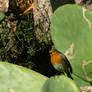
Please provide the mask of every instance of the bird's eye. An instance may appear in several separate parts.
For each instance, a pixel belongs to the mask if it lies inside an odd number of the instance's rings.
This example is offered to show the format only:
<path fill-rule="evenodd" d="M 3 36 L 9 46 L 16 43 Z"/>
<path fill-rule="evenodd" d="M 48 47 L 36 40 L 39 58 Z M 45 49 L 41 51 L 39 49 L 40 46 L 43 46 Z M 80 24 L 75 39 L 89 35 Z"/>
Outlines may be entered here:
<path fill-rule="evenodd" d="M 52 54 L 52 50 L 50 50 L 49 53 Z"/>

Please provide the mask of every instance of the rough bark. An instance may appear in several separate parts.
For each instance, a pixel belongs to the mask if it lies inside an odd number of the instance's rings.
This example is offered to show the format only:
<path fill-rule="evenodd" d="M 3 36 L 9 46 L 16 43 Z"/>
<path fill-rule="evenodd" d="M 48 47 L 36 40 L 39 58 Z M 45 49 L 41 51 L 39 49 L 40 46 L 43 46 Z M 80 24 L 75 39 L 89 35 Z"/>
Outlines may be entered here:
<path fill-rule="evenodd" d="M 0 0 L 0 11 L 4 12 L 4 13 L 8 11 L 9 4 L 9 0 Z"/>
<path fill-rule="evenodd" d="M 52 9 L 51 5 L 50 0 L 38 0 L 40 1 L 36 4 L 37 8 L 33 10 L 34 20 L 34 24 L 36 28 L 35 30 L 36 36 L 40 43 L 41 42 L 49 43 L 51 39 L 50 36 L 49 30 L 50 26 L 50 20 L 52 16 L 53 12 L 52 14 Z M 42 40 L 41 38 L 42 36 Z"/>

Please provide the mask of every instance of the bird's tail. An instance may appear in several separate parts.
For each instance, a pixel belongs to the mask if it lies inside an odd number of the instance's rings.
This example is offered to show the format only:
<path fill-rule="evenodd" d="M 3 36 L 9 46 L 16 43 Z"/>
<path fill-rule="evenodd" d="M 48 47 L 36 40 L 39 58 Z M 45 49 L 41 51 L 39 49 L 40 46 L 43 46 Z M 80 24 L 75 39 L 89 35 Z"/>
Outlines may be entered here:
<path fill-rule="evenodd" d="M 73 80 L 73 79 L 70 72 L 67 72 L 66 75 Z"/>

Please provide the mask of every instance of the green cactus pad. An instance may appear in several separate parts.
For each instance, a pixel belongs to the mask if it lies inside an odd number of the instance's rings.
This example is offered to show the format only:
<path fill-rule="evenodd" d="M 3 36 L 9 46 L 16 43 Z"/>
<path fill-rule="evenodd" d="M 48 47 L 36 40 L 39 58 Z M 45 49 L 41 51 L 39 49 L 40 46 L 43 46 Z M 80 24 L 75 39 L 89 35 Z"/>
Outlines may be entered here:
<path fill-rule="evenodd" d="M 0 22 L 5 16 L 4 15 L 0 10 Z"/>
<path fill-rule="evenodd" d="M 72 75 L 73 79 L 77 85 L 81 87 L 82 86 L 90 86 L 91 85 L 90 82 L 86 81 L 85 81 L 78 76 L 77 76 L 73 74 Z"/>
<path fill-rule="evenodd" d="M 47 79 L 48 78 L 44 76 L 29 69 L 21 67 L 22 66 L 19 66 L 7 63 L 1 62 L 0 63 L 0 92 L 40 92 L 40 90 L 42 86 Z"/>
<path fill-rule="evenodd" d="M 74 81 L 67 77 L 63 75 L 59 76 L 51 77 L 50 79 L 46 81 L 42 88 L 41 92 L 81 92 L 79 87 L 74 83 Z"/>
<path fill-rule="evenodd" d="M 91 68 L 92 64 L 92 12 L 89 10 L 88 10 L 83 7 L 77 5 L 73 5 L 67 4 L 69 5 L 65 5 L 59 8 L 55 11 L 51 21 L 51 33 L 52 39 L 57 50 L 58 50 L 66 55 L 70 62 L 72 66 L 73 72 L 73 74 L 77 75 L 80 78 L 89 82 L 92 82 L 92 66 Z"/>

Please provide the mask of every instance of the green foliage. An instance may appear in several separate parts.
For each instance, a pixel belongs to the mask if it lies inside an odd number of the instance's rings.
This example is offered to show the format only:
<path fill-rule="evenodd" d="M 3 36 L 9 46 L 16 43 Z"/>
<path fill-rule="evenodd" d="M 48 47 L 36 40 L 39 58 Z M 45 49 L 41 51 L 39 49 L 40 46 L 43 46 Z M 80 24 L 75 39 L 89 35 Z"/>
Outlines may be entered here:
<path fill-rule="evenodd" d="M 54 13 L 53 18 L 52 16 L 51 27 L 51 31 L 52 39 L 57 50 L 58 50 L 66 55 L 70 62 L 72 66 L 74 76 L 74 79 L 76 79 L 81 78 L 79 79 L 85 81 L 83 82 L 80 83 L 80 81 L 76 80 L 75 81 L 80 85 L 86 85 L 86 83 L 83 83 L 85 82 L 89 82 L 88 85 L 91 81 L 92 82 L 92 51 L 91 52 L 92 46 L 92 20 L 92 15 L 91 11 L 87 10 L 84 8 L 80 6 L 76 5 L 71 5 L 67 4 L 69 5 L 65 5 L 57 9 Z M 75 76 L 77 77 L 79 78 L 75 78 Z"/>
<path fill-rule="evenodd" d="M 35 39 L 36 39 L 34 34 L 33 25 L 33 20 L 29 19 L 23 19 L 25 20 L 20 20 L 17 25 L 18 25 L 17 28 L 17 30 L 14 34 L 15 37 L 17 42 L 16 43 L 16 47 L 18 52 L 16 53 L 21 54 L 24 52 L 25 48 L 26 50 L 26 54 L 30 54 L 32 57 L 35 53 L 35 50 L 34 49 L 36 44 L 35 43 Z"/>
<path fill-rule="evenodd" d="M 28 66 L 30 62 L 30 65 L 32 65 L 32 56 L 34 56 L 36 51 L 36 40 L 34 32 L 34 28 L 33 19 L 32 12 L 30 12 L 30 15 L 27 15 L 22 18 L 18 19 L 19 20 L 14 20 L 11 18 L 8 17 L 10 16 L 6 16 L 5 20 L 1 22 L 3 23 L 0 24 L 1 28 L 0 26 L 0 60 L 5 61 L 7 61 L 18 64 Z"/>
<path fill-rule="evenodd" d="M 5 16 L 4 15 L 0 10 L 0 22 Z"/>
<path fill-rule="evenodd" d="M 7 15 L 0 25 L 0 60 L 2 61 L 6 61 L 17 64 L 22 65 L 28 67 L 32 67 L 30 68 L 36 67 L 36 63 L 33 62 L 39 62 L 36 60 L 39 55 L 40 57 L 41 52 L 38 51 L 44 51 L 45 48 L 46 50 L 46 45 L 50 44 L 46 36 L 48 35 L 48 32 L 45 33 L 45 32 L 38 30 L 37 30 L 39 27 L 35 25 L 34 24 L 33 12 L 31 10 L 30 13 L 27 15 L 23 16 L 19 16 L 11 14 L 11 13 Z M 12 1 L 11 4 L 12 6 Z"/>
<path fill-rule="evenodd" d="M 5 62 L 0 62 L 0 92 L 40 92 L 42 86 L 47 79 L 48 78 L 40 74 L 26 68 L 23 68 L 23 67 L 12 64 Z"/>
<path fill-rule="evenodd" d="M 50 79 L 46 81 L 42 88 L 41 92 L 81 92 L 79 87 L 74 83 L 74 81 L 67 77 L 63 75 L 59 76 L 51 77 Z"/>

